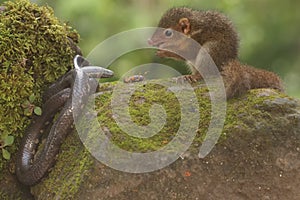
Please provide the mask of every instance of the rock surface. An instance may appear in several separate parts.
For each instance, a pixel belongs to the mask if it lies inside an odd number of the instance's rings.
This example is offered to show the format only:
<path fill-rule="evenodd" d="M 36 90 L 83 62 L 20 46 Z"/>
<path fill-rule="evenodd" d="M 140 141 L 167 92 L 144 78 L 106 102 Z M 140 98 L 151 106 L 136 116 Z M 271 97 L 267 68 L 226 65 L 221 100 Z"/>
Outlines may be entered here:
<path fill-rule="evenodd" d="M 197 155 L 198 146 L 195 142 L 188 151 L 180 158 L 169 166 L 155 172 L 140 174 L 134 174 L 118 171 L 104 165 L 90 157 L 79 142 L 72 142 L 64 146 L 61 154 L 58 158 L 58 162 L 45 180 L 30 190 L 37 199 L 139 199 L 265 199 L 280 199 L 295 200 L 300 198 L 300 105 L 299 101 L 277 93 L 273 89 L 253 90 L 239 99 L 231 100 L 228 104 L 227 118 L 222 137 L 208 156 L 200 160 Z M 77 141 L 76 136 L 69 136 L 73 138 L 66 141 Z"/>

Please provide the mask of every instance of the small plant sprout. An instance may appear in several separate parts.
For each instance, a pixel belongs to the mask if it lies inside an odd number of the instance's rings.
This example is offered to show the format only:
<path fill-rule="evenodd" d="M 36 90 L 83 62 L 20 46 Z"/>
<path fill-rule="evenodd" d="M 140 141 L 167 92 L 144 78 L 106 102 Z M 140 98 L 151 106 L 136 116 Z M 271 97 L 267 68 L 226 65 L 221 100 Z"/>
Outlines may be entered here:
<path fill-rule="evenodd" d="M 22 106 L 24 109 L 24 114 L 27 116 L 31 116 L 32 114 L 33 113 L 37 115 L 41 115 L 42 113 L 42 111 L 40 107 L 35 105 L 34 106 L 34 102 L 36 98 L 34 94 L 33 94 L 29 96 L 28 100 L 25 101 L 22 105 Z"/>
<path fill-rule="evenodd" d="M 5 147 L 10 146 L 14 143 L 14 136 L 10 135 L 9 135 L 3 134 L 5 135 L 1 135 L 0 142 L 0 148 L 2 151 L 2 155 L 4 159 L 9 160 L 11 156 L 10 152 L 6 149 L 5 148 Z"/>

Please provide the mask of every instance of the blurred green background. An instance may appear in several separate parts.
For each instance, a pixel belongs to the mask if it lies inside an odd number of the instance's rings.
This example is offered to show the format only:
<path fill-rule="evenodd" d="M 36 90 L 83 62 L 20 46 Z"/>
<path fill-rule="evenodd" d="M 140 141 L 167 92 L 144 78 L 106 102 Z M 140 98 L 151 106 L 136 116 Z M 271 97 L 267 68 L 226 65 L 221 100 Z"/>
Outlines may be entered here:
<path fill-rule="evenodd" d="M 41 5 L 50 5 L 54 10 L 57 17 L 63 21 L 67 22 L 79 32 L 81 36 L 80 46 L 85 56 L 100 42 L 111 36 L 120 32 L 135 28 L 147 27 L 156 25 L 164 11 L 171 7 L 184 5 L 198 9 L 212 9 L 221 11 L 230 17 L 236 26 L 240 37 L 240 60 L 244 63 L 276 72 L 281 76 L 285 83 L 287 93 L 292 96 L 300 98 L 300 11 L 300 0 L 288 0 L 284 1 L 278 0 L 183 0 L 67 0 L 31 0 Z M 142 63 L 143 57 L 132 54 L 126 59 L 119 63 L 121 70 L 127 69 L 131 66 L 136 66 L 136 63 Z"/>

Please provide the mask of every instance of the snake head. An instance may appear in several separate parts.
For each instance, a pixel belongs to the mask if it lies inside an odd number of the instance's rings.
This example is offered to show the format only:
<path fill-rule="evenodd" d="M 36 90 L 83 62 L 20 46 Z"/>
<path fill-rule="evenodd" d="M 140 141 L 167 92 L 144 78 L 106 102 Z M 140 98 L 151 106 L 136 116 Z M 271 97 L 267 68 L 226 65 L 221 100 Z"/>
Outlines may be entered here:
<path fill-rule="evenodd" d="M 114 72 L 108 69 L 98 66 L 94 66 L 90 65 L 90 63 L 83 57 L 79 55 L 76 55 L 74 59 L 74 65 L 76 70 L 81 70 L 89 76 L 89 77 L 94 78 L 105 78 L 112 77 L 114 74 Z"/>
<path fill-rule="evenodd" d="M 75 69 L 78 69 L 86 66 L 90 66 L 90 63 L 83 57 L 79 55 L 76 55 L 74 59 L 74 63 Z"/>

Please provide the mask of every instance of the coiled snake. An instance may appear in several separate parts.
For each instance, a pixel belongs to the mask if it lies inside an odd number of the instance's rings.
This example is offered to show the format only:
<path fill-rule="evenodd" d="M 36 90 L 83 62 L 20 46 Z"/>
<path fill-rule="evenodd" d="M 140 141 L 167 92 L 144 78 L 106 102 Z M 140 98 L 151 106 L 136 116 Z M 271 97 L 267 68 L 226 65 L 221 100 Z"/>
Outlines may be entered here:
<path fill-rule="evenodd" d="M 89 66 L 88 61 L 78 55 L 74 59 L 74 63 L 75 69 L 73 69 L 68 72 L 48 88 L 43 97 L 45 103 L 42 108 L 43 112 L 41 116 L 34 117 L 23 138 L 19 150 L 16 163 L 16 175 L 20 182 L 26 185 L 33 185 L 39 182 L 47 172 L 55 163 L 55 158 L 59 151 L 60 147 L 68 133 L 72 129 L 74 111 L 79 112 L 83 109 L 85 103 L 89 97 L 96 90 L 92 89 L 98 87 L 98 81 L 94 78 L 109 77 L 113 76 L 113 72 L 105 68 L 94 66 Z M 39 153 L 36 153 L 37 147 L 42 134 L 53 119 L 56 113 L 58 113 L 61 108 L 61 110 L 58 117 L 51 127 L 44 146 Z M 72 102 L 72 96 L 79 97 L 79 101 L 77 100 Z M 75 85 L 74 83 L 76 79 L 77 83 Z"/>

